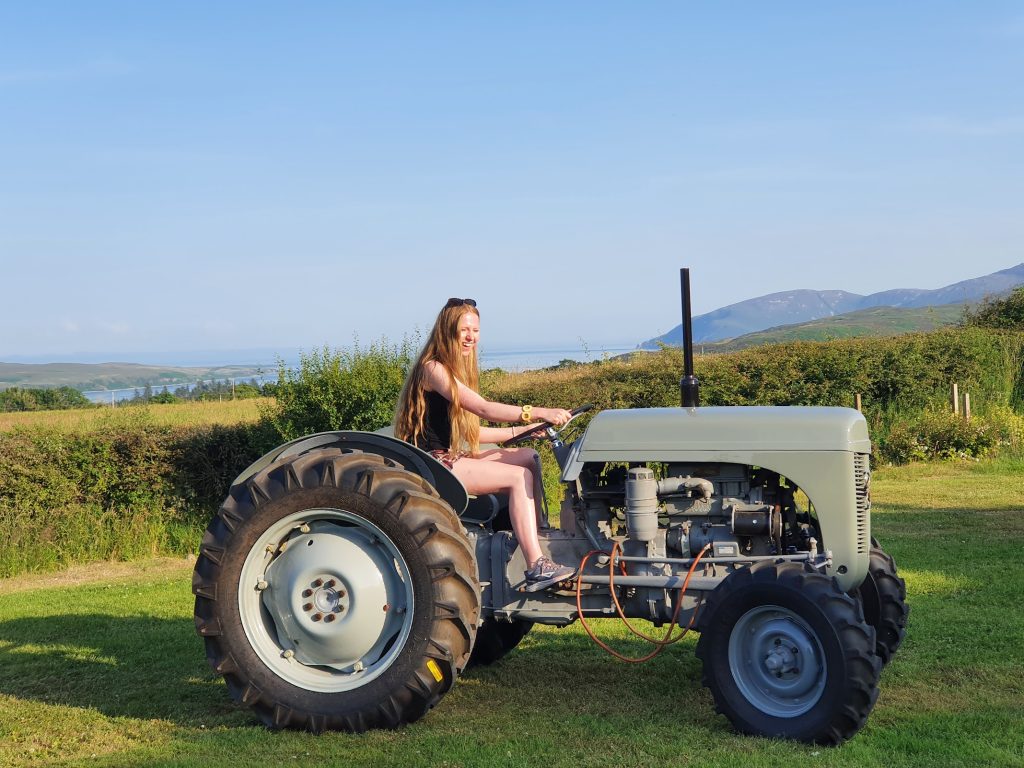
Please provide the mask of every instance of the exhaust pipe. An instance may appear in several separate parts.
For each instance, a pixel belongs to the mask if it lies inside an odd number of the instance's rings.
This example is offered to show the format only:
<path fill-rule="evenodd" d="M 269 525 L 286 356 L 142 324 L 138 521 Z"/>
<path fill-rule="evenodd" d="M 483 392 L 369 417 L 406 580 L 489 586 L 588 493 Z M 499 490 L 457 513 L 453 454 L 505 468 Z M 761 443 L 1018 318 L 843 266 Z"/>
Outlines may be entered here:
<path fill-rule="evenodd" d="M 689 269 L 684 267 L 680 271 L 681 276 L 683 349 L 684 355 L 684 374 L 680 382 L 681 404 L 683 408 L 694 408 L 699 406 L 699 381 L 694 374 L 693 359 L 692 324 L 691 315 Z"/>

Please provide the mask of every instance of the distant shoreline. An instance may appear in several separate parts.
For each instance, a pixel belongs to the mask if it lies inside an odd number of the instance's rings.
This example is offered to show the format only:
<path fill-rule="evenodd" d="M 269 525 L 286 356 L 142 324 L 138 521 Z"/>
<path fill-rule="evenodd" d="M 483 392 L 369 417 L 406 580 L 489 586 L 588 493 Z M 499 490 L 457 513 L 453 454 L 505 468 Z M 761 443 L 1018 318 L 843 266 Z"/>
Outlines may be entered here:
<path fill-rule="evenodd" d="M 129 399 L 148 385 L 154 393 L 195 385 L 201 381 L 248 381 L 255 379 L 261 383 L 277 380 L 278 361 L 265 364 L 238 364 L 218 362 L 210 365 L 194 365 L 111 362 L 90 363 L 76 362 L 0 363 L 0 388 L 53 388 L 65 386 L 78 390 L 95 403 Z M 597 347 L 568 347 L 552 349 L 514 349 L 482 350 L 480 354 L 481 368 L 520 372 L 554 366 L 566 360 L 584 363 L 608 359 L 633 351 L 636 347 L 601 346 Z M 293 369 L 299 366 L 298 354 L 293 360 L 284 359 L 285 366 Z M 236 356 L 229 350 L 221 360 Z M 193 357 L 185 353 L 177 359 Z"/>

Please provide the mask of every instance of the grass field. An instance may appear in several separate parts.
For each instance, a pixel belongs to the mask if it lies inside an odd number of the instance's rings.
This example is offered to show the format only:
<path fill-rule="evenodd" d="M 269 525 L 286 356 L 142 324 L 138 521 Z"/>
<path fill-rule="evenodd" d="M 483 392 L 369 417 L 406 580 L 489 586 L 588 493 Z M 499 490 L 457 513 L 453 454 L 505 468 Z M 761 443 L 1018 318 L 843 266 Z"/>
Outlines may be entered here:
<path fill-rule="evenodd" d="M 646 665 L 616 663 L 591 644 L 580 628 L 536 629 L 502 663 L 469 672 L 427 718 L 399 731 L 360 735 L 271 732 L 255 725 L 247 711 L 232 704 L 220 679 L 209 670 L 191 621 L 190 561 L 170 560 L 94 565 L 61 573 L 0 581 L 0 765 L 233 766 L 237 765 L 566 766 L 769 766 L 798 763 L 814 766 L 1024 766 L 1024 611 L 1020 606 L 1024 577 L 1020 556 L 1024 530 L 1024 461 L 1008 459 L 980 464 L 929 464 L 877 471 L 874 483 L 874 532 L 895 557 L 907 582 L 911 611 L 908 639 L 882 677 L 880 699 L 865 729 L 848 744 L 832 749 L 736 736 L 713 710 L 689 638 Z M 598 623 L 600 633 L 634 654 L 640 650 L 615 623 Z"/>
<path fill-rule="evenodd" d="M 149 419 L 155 425 L 177 426 L 182 425 L 195 426 L 252 422 L 258 420 L 260 403 L 270 402 L 271 398 L 254 398 L 232 401 L 202 401 L 168 404 L 153 404 L 142 406 L 123 406 L 115 408 L 104 408 L 0 413 L 0 432 L 18 429 L 50 428 L 65 432 L 79 432 L 102 429 L 141 418 Z"/>

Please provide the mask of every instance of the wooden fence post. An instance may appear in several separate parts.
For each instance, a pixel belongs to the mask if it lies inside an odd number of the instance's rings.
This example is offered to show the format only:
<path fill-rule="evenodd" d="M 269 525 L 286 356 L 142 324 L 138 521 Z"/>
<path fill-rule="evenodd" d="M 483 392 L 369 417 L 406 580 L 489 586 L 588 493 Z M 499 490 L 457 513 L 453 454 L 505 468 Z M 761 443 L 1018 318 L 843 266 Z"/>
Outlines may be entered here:
<path fill-rule="evenodd" d="M 964 392 L 964 418 L 969 421 L 971 418 L 971 411 L 970 396 L 969 392 Z"/>
<path fill-rule="evenodd" d="M 856 393 L 854 396 L 854 405 L 857 411 L 862 411 L 862 399 L 860 393 Z"/>
<path fill-rule="evenodd" d="M 958 384 L 954 382 L 952 385 L 951 399 L 952 407 L 954 415 L 958 415 L 960 411 L 959 408 L 959 397 Z"/>

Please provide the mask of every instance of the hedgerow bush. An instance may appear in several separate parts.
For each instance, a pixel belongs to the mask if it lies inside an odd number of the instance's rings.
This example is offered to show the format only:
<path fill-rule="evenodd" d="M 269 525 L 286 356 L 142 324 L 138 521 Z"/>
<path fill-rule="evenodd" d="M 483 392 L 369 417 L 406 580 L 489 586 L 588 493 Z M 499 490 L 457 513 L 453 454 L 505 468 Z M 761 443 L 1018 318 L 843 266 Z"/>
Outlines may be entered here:
<path fill-rule="evenodd" d="M 97 407 L 79 391 L 70 387 L 63 386 L 55 388 L 27 388 L 13 387 L 0 390 L 0 412 L 9 412 L 51 410 L 58 410 L 74 408 L 88 408 Z"/>
<path fill-rule="evenodd" d="M 980 304 L 967 310 L 964 316 L 964 326 L 1024 330 L 1024 285 L 1014 289 L 1009 295 L 1002 298 L 987 298 Z"/>
<path fill-rule="evenodd" d="M 264 421 L 272 426 L 283 440 L 287 441 L 306 434 L 330 430 L 349 429 L 373 431 L 391 423 L 395 406 L 407 373 L 417 352 L 408 338 L 396 346 L 383 340 L 364 348 L 357 343 L 350 349 L 332 349 L 328 347 L 302 355 L 298 369 L 287 368 L 282 362 L 279 368 L 279 381 L 275 392 L 276 402 L 264 411 Z"/>
<path fill-rule="evenodd" d="M 879 454 L 890 462 L 898 464 L 935 459 L 970 458 L 980 458 L 987 455 L 1002 442 L 999 429 L 987 419 L 977 417 L 970 420 L 949 411 L 930 410 L 912 419 L 896 423 L 879 440 Z"/>
<path fill-rule="evenodd" d="M 276 434 L 264 424 L 243 424 L 231 426 L 174 427 L 154 425 L 143 409 L 132 408 L 129 415 L 108 422 L 99 430 L 69 433 L 50 428 L 22 429 L 0 434 L 0 558 L 0 578 L 24 570 L 46 569 L 99 558 L 129 558 L 158 552 L 183 554 L 195 550 L 200 534 L 223 497 L 233 477 L 279 441 Z"/>

